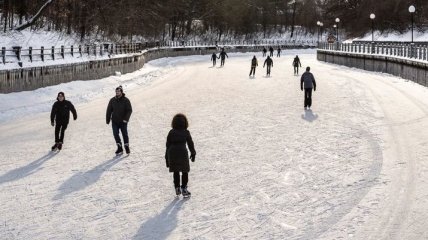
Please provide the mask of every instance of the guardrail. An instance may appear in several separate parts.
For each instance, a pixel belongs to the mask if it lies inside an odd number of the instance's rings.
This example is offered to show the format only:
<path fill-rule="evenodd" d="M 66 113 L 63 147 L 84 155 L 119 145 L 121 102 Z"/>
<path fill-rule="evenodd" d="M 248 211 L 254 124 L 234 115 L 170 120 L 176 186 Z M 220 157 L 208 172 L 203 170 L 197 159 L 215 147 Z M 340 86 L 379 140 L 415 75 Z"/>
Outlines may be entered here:
<path fill-rule="evenodd" d="M 335 44 L 320 44 L 317 53 L 317 60 L 335 64 L 377 72 L 381 72 L 390 74 L 407 79 L 424 86 L 428 86 L 428 66 L 427 45 L 407 44 Z"/>
<path fill-rule="evenodd" d="M 373 42 L 368 43 L 361 42 L 359 43 L 318 43 L 318 49 L 322 50 L 343 52 L 350 53 L 362 54 L 373 55 L 385 56 L 410 59 L 411 60 L 428 61 L 428 44 L 424 43 L 395 43 Z"/>
<path fill-rule="evenodd" d="M 54 47 L 48 47 L 32 48 L 24 49 L 18 45 L 11 48 L 1 47 L 0 58 L 0 62 L 4 64 L 9 63 L 19 63 L 22 68 L 22 62 L 34 62 L 39 61 L 43 62 L 48 61 L 54 61 L 58 59 L 63 59 L 71 57 L 96 56 L 108 56 L 120 54 L 137 53 L 143 50 L 156 47 L 161 48 L 209 46 L 284 46 L 282 47 L 302 45 L 317 46 L 314 41 L 273 40 L 262 40 L 241 41 L 235 40 L 237 41 L 214 41 L 210 42 L 188 41 L 142 42 L 137 43 L 115 44 L 110 43 L 89 45 L 77 45 Z"/>

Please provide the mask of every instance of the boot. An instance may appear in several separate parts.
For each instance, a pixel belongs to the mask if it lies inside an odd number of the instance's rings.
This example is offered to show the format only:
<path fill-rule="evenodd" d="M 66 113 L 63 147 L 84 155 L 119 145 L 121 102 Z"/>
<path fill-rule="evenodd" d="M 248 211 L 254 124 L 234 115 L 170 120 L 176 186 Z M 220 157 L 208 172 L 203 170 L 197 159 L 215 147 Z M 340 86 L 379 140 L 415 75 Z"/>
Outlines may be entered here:
<path fill-rule="evenodd" d="M 57 149 L 58 145 L 58 143 L 55 143 L 51 148 L 52 151 L 55 151 Z"/>
<path fill-rule="evenodd" d="M 118 147 L 115 153 L 115 154 L 119 154 L 123 153 L 123 149 L 121 144 L 119 143 L 117 143 L 117 147 Z"/>
<path fill-rule="evenodd" d="M 180 187 L 175 187 L 175 191 L 177 196 L 181 194 L 181 190 Z"/>
<path fill-rule="evenodd" d="M 61 150 L 62 148 L 62 142 L 59 142 L 57 146 L 58 150 Z"/>
<path fill-rule="evenodd" d="M 191 193 L 187 190 L 187 186 L 183 186 L 185 187 L 181 187 L 181 190 L 183 197 L 190 197 Z"/>
<path fill-rule="evenodd" d="M 130 154 L 129 143 L 126 143 L 124 146 L 126 153 L 126 154 Z"/>

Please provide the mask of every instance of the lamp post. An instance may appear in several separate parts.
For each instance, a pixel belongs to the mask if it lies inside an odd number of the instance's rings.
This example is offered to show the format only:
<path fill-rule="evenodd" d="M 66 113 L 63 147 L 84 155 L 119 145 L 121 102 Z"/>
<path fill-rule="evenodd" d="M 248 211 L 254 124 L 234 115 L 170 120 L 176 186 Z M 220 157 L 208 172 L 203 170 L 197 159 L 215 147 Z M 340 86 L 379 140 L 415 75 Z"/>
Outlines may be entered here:
<path fill-rule="evenodd" d="M 324 23 L 320 22 L 320 32 L 321 42 L 322 40 L 323 28 L 323 24 Z"/>
<path fill-rule="evenodd" d="M 371 14 L 370 15 L 371 22 L 372 34 L 372 42 L 374 42 L 374 24 L 375 14 L 373 13 Z"/>
<path fill-rule="evenodd" d="M 317 44 L 319 45 L 320 31 L 320 26 L 321 22 L 319 21 L 317 21 L 318 31 L 318 39 Z"/>
<path fill-rule="evenodd" d="M 339 42 L 339 25 L 340 19 L 338 18 L 336 18 L 335 21 L 337 25 L 337 42 Z"/>
<path fill-rule="evenodd" d="M 411 5 L 408 10 L 409 10 L 409 11 L 411 15 L 411 21 L 412 25 L 411 29 L 412 37 L 411 41 L 413 44 L 413 37 L 414 21 L 414 14 L 416 9 L 415 8 L 413 5 Z"/>

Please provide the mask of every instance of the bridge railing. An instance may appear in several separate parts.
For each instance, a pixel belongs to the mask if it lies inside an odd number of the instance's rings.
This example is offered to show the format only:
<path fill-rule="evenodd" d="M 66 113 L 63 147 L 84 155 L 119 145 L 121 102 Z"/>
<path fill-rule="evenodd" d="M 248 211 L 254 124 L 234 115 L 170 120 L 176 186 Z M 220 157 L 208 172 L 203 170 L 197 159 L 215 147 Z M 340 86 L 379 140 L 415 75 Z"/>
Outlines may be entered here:
<path fill-rule="evenodd" d="M 87 57 L 99 57 L 116 55 L 121 54 L 137 53 L 150 48 L 164 48 L 187 47 L 205 47 L 209 46 L 213 47 L 234 46 L 271 46 L 276 47 L 280 46 L 284 48 L 296 46 L 316 46 L 316 42 L 312 41 L 278 40 L 232 40 L 228 41 L 167 41 L 145 42 L 118 44 L 110 43 L 87 45 L 77 45 L 54 47 L 45 47 L 35 48 L 29 47 L 24 49 L 20 46 L 16 46 L 9 48 L 1 47 L 0 58 L 0 63 L 4 64 L 9 63 L 18 63 L 22 66 L 22 62 L 47 61 L 54 61 L 60 59 L 64 59 L 72 57 L 76 58 Z"/>
<path fill-rule="evenodd" d="M 428 61 L 428 43 L 398 43 L 378 42 L 374 42 L 346 43 L 323 43 L 318 43 L 318 49 L 330 51 L 335 51 L 351 53 L 373 55 L 387 56 L 401 58 L 405 58 L 411 60 Z"/>

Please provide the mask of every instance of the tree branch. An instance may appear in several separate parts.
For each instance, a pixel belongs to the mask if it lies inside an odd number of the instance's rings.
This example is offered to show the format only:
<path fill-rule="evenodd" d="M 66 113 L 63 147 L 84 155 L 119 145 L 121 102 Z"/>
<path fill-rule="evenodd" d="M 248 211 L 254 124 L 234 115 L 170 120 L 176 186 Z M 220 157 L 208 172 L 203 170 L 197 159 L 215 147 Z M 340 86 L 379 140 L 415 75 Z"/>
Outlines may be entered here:
<path fill-rule="evenodd" d="M 26 22 L 15 27 L 13 30 L 20 31 L 21 31 L 31 26 L 37 19 L 41 17 L 43 12 L 46 10 L 49 5 L 53 3 L 54 0 L 47 0 L 44 5 L 40 8 L 38 12 Z"/>

